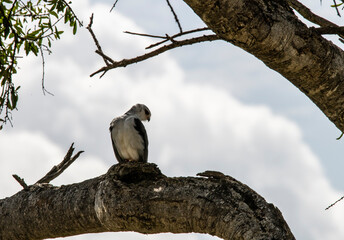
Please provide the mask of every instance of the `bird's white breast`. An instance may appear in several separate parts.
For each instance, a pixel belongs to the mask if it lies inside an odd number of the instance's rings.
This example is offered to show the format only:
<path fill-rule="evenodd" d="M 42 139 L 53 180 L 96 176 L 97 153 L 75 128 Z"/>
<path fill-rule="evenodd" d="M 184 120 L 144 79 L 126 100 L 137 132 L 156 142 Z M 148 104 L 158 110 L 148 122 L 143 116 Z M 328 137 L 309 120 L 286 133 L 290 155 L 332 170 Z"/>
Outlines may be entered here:
<path fill-rule="evenodd" d="M 139 153 L 144 150 L 144 145 L 142 137 L 140 136 L 135 128 L 134 117 L 127 117 L 129 118 L 122 119 L 116 123 L 116 127 L 112 131 L 112 136 L 115 142 L 118 152 L 123 159 L 127 159 L 130 161 L 139 161 Z"/>

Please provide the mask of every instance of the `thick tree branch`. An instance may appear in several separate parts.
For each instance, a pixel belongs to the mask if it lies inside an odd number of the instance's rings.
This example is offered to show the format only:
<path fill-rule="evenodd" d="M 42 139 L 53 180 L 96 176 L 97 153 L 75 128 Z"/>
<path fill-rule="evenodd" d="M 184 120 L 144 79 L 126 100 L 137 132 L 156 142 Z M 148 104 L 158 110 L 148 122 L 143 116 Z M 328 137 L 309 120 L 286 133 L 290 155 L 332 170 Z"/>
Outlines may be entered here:
<path fill-rule="evenodd" d="M 9 198 L 0 200 L 0 239 L 5 240 L 30 240 L 69 236 L 86 233 L 128 231 L 133 231 L 147 234 L 164 232 L 181 233 L 198 232 L 217 236 L 224 239 L 250 239 L 254 240 L 279 239 L 295 239 L 278 209 L 270 204 L 250 188 L 232 178 L 219 173 L 207 172 L 200 174 L 208 178 L 183 177 L 171 178 L 164 176 L 154 164 L 132 163 L 114 165 L 105 175 L 76 184 L 58 187 L 47 185 L 33 187 L 26 191 L 21 191 Z"/>
<path fill-rule="evenodd" d="M 269 67 L 280 73 L 309 97 L 340 130 L 344 132 L 344 52 L 339 48 L 300 21 L 289 6 L 287 1 L 240 0 L 236 1 L 220 0 L 184 0 L 205 23 L 214 32 L 222 39 L 234 44 L 257 57 Z"/>

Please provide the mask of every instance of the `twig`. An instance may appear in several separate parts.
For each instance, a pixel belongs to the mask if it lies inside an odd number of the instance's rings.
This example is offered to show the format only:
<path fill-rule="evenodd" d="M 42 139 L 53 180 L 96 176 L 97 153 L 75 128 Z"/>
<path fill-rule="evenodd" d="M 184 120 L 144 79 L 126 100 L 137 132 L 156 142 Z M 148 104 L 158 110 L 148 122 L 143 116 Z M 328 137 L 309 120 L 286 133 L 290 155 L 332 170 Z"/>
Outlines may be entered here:
<path fill-rule="evenodd" d="M 337 14 L 340 18 L 341 17 L 340 13 L 338 9 L 338 7 L 336 1 L 337 0 L 333 0 L 334 5 L 336 9 Z"/>
<path fill-rule="evenodd" d="M 293 8 L 299 13 L 306 19 L 322 27 L 336 27 L 338 28 L 339 26 L 315 14 L 308 8 L 297 0 L 287 0 L 290 6 Z M 344 38 L 344 36 L 343 34 L 339 34 L 340 37 Z"/>
<path fill-rule="evenodd" d="M 80 151 L 76 154 L 73 157 L 72 155 L 75 149 L 74 146 L 73 148 L 74 143 L 72 143 L 66 155 L 61 163 L 56 166 L 55 166 L 42 178 L 35 183 L 37 184 L 48 183 L 57 177 L 73 163 L 80 155 L 80 154 L 84 152 L 85 151 Z"/>
<path fill-rule="evenodd" d="M 128 34 L 135 35 L 148 37 L 155 38 L 166 39 L 166 37 L 164 36 L 153 35 L 141 33 L 137 33 L 128 31 L 125 31 L 123 32 Z"/>
<path fill-rule="evenodd" d="M 205 27 L 203 28 L 194 29 L 187 31 L 178 33 L 172 36 L 170 36 L 167 34 L 164 35 L 166 36 L 153 35 L 141 33 L 139 33 L 127 31 L 123 32 L 125 33 L 133 35 L 142 36 L 147 37 L 164 39 L 164 40 L 153 44 L 145 48 L 148 49 L 155 47 L 164 43 L 170 40 L 173 42 L 174 40 L 175 42 L 175 38 L 180 37 L 185 35 L 202 31 L 204 31 L 211 30 L 207 27 Z"/>
<path fill-rule="evenodd" d="M 111 9 L 110 8 L 110 12 L 114 9 L 116 5 L 119 0 L 116 0 Z"/>
<path fill-rule="evenodd" d="M 332 207 L 340 201 L 344 199 L 344 196 L 342 197 L 327 207 L 325 210 L 327 210 Z"/>
<path fill-rule="evenodd" d="M 63 3 L 68 7 L 71 12 L 73 16 L 77 21 L 78 22 L 80 27 L 83 26 L 83 22 L 79 20 L 77 16 L 74 12 L 73 10 L 68 3 L 64 0 L 63 1 Z"/>
<path fill-rule="evenodd" d="M 12 175 L 17 182 L 26 190 L 28 189 L 28 185 L 25 183 L 24 179 L 19 177 L 18 175 L 14 174 Z"/>
<path fill-rule="evenodd" d="M 178 37 L 193 33 L 197 32 L 211 30 L 207 27 L 203 27 L 205 28 L 200 28 L 191 30 L 176 34 L 170 37 L 170 38 L 174 39 Z M 155 47 L 164 43 L 168 41 L 169 40 L 171 39 L 164 37 L 166 39 L 160 42 L 158 42 L 147 47 L 145 48 L 148 49 Z"/>
<path fill-rule="evenodd" d="M 336 140 L 340 140 L 342 137 L 344 133 L 342 132 L 340 136 L 336 138 Z"/>
<path fill-rule="evenodd" d="M 42 89 L 44 96 L 46 92 L 47 93 L 51 95 L 52 96 L 54 96 L 54 94 L 53 94 L 46 89 L 45 86 L 44 82 L 45 78 L 45 60 L 43 51 L 42 46 L 39 46 L 40 51 L 42 60 Z"/>
<path fill-rule="evenodd" d="M 109 57 L 104 54 L 100 45 L 92 29 L 93 19 L 94 14 L 92 13 L 91 17 L 90 18 L 90 22 L 87 27 L 87 28 L 91 35 L 94 41 L 96 46 L 97 46 L 97 51 L 102 54 L 100 54 L 102 57 L 106 65 L 109 65 L 115 61 L 113 60 Z"/>
<path fill-rule="evenodd" d="M 155 50 L 145 54 L 129 59 L 124 59 L 120 61 L 114 62 L 110 65 L 105 66 L 101 68 L 95 72 L 90 75 L 90 77 L 92 77 L 97 74 L 104 72 L 102 75 L 101 78 L 105 73 L 105 71 L 107 71 L 114 68 L 122 67 L 126 67 L 126 66 L 131 64 L 140 62 L 158 55 L 164 52 L 172 49 L 175 48 L 196 43 L 218 40 L 220 39 L 217 35 L 213 34 L 214 35 L 206 35 L 189 39 L 179 41 L 175 41 L 168 45 L 165 45 Z M 97 49 L 95 53 L 101 54 Z"/>
<path fill-rule="evenodd" d="M 179 20 L 178 17 L 169 1 L 170 0 L 166 0 L 167 3 L 174 17 L 180 31 L 181 34 L 183 31 Z"/>

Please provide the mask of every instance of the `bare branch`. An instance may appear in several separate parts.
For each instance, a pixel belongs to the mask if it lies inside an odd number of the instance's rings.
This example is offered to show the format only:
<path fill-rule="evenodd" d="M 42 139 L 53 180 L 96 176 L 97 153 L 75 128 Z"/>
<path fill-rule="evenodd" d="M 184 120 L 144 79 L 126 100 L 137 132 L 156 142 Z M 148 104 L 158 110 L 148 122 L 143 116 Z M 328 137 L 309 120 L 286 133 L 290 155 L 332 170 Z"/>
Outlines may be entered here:
<path fill-rule="evenodd" d="M 92 77 L 97 74 L 107 71 L 114 68 L 122 67 L 126 67 L 126 66 L 131 64 L 140 62 L 158 55 L 164 52 L 172 49 L 175 48 L 196 43 L 218 40 L 220 39 L 217 35 L 213 34 L 214 35 L 206 35 L 189 39 L 179 41 L 175 41 L 168 45 L 165 45 L 155 50 L 145 54 L 129 59 L 124 59 L 120 61 L 114 62 L 110 65 L 105 66 L 90 75 L 90 77 Z M 97 49 L 96 53 L 100 54 L 100 53 Z"/>
<path fill-rule="evenodd" d="M 338 4 L 337 6 L 336 0 L 333 0 L 334 6 L 336 10 L 338 16 L 341 17 L 340 13 L 338 9 Z"/>
<path fill-rule="evenodd" d="M 202 31 L 205 31 L 210 30 L 209 28 L 205 27 L 203 28 L 194 29 L 187 31 L 178 33 L 172 36 L 170 36 L 167 34 L 164 35 L 166 36 L 153 35 L 141 33 L 139 33 L 127 31 L 123 32 L 125 33 L 133 35 L 142 36 L 147 37 L 164 39 L 164 40 L 153 44 L 145 48 L 148 49 L 155 47 L 164 43 L 170 40 L 171 42 L 176 41 L 175 38 L 180 37 L 185 35 Z"/>
<path fill-rule="evenodd" d="M 116 5 L 119 0 L 116 0 L 111 9 L 110 8 L 110 12 L 114 9 Z"/>
<path fill-rule="evenodd" d="M 180 31 L 181 34 L 183 31 L 179 20 L 178 17 L 169 1 L 170 0 L 166 0 L 167 3 L 174 17 Z"/>
<path fill-rule="evenodd" d="M 41 79 L 42 85 L 42 89 L 44 96 L 46 92 L 47 93 L 52 96 L 54 96 L 54 94 L 53 94 L 46 89 L 45 86 L 44 82 L 45 78 L 45 60 L 42 46 L 39 46 L 40 54 L 41 52 L 42 66 L 42 81 Z"/>
<path fill-rule="evenodd" d="M 158 42 L 147 47 L 145 48 L 148 49 L 155 47 L 164 43 L 171 39 L 174 39 L 178 37 L 193 33 L 196 33 L 197 32 L 210 30 L 209 28 L 205 27 L 204 28 L 200 28 L 187 31 L 176 34 L 168 38 L 167 37 L 163 37 L 166 39 L 160 42 Z"/>
<path fill-rule="evenodd" d="M 24 179 L 19 177 L 18 175 L 14 174 L 12 175 L 19 184 L 26 190 L 28 189 L 28 185 L 25 183 Z"/>
<path fill-rule="evenodd" d="M 327 210 L 335 205 L 339 202 L 344 199 L 344 196 L 342 197 L 327 207 L 325 210 Z"/>
<path fill-rule="evenodd" d="M 289 5 L 299 13 L 306 19 L 322 27 L 329 27 L 336 28 L 340 28 L 339 26 L 315 14 L 308 8 L 297 0 L 288 0 Z M 333 34 L 337 34 L 342 38 L 344 38 L 344 34 L 340 33 L 331 33 Z"/>
<path fill-rule="evenodd" d="M 101 53 L 100 55 L 101 55 L 106 65 L 109 65 L 115 61 L 113 60 L 109 57 L 104 54 L 100 45 L 92 29 L 93 19 L 94 14 L 92 12 L 92 14 L 90 18 L 90 22 L 87 27 L 87 28 L 91 35 L 94 41 L 96 46 L 97 46 L 97 51 Z M 116 2 L 117 4 L 117 1 Z"/>
<path fill-rule="evenodd" d="M 314 30 L 320 34 L 336 34 L 342 36 L 344 36 L 344 28 L 343 26 L 339 27 L 327 26 L 328 27 L 313 28 Z"/>
<path fill-rule="evenodd" d="M 36 184 L 38 183 L 42 184 L 43 183 L 48 183 L 57 177 L 73 163 L 80 155 L 80 154 L 84 152 L 85 151 L 80 151 L 76 154 L 73 157 L 72 155 L 75 149 L 74 146 L 73 148 L 74 143 L 72 143 L 66 155 L 63 160 L 59 165 L 55 166 L 42 178 L 36 182 Z"/>
<path fill-rule="evenodd" d="M 151 34 L 138 33 L 127 31 L 125 31 L 123 32 L 129 34 L 134 35 L 148 37 L 155 38 L 166 39 L 166 36 L 150 35 Z"/>
<path fill-rule="evenodd" d="M 313 23 L 314 23 L 322 27 L 323 27 L 327 26 L 338 27 L 337 25 L 315 14 L 308 8 L 297 0 L 288 0 L 289 5 L 299 13 L 306 19 Z"/>

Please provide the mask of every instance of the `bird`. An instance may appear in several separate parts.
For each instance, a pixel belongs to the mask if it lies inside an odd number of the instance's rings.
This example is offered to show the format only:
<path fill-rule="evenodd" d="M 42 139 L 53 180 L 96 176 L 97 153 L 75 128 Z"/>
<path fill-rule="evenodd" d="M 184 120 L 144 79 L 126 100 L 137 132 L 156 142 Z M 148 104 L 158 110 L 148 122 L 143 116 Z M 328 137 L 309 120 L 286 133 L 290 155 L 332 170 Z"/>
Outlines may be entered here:
<path fill-rule="evenodd" d="M 124 115 L 114 118 L 110 124 L 110 129 L 109 127 L 114 152 L 117 159 L 119 163 L 132 162 L 140 162 L 147 163 L 148 157 L 148 139 L 146 131 L 142 121 L 150 121 L 151 113 L 149 109 L 146 105 L 138 103 L 131 107 Z"/>

